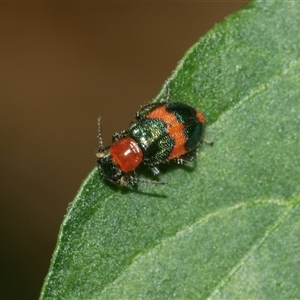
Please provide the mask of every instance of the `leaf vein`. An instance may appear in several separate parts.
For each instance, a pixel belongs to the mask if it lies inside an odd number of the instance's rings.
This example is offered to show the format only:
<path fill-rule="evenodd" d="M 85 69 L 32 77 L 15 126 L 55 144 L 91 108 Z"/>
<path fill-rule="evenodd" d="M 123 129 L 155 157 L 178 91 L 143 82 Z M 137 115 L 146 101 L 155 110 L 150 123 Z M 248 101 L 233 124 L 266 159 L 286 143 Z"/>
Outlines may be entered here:
<path fill-rule="evenodd" d="M 223 279 L 221 279 L 219 283 L 207 298 L 209 300 L 210 300 L 219 293 L 221 288 L 225 286 L 225 285 L 236 272 L 247 262 L 254 253 L 256 251 L 262 246 L 272 232 L 274 232 L 276 228 L 280 226 L 284 221 L 294 206 L 293 205 L 289 205 L 285 211 L 278 217 L 276 221 L 267 228 L 263 236 L 256 242 L 255 242 L 249 250 L 235 265 Z"/>

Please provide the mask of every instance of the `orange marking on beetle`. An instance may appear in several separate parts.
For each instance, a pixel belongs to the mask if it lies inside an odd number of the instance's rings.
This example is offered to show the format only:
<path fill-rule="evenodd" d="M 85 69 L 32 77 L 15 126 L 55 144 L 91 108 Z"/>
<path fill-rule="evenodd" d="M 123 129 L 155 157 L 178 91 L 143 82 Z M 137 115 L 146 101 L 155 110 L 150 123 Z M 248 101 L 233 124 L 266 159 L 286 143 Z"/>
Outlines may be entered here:
<path fill-rule="evenodd" d="M 186 147 L 185 149 L 186 138 L 183 132 L 185 125 L 179 122 L 178 121 L 173 113 L 171 113 L 166 110 L 166 106 L 162 106 L 162 107 L 156 109 L 151 112 L 146 116 L 149 118 L 153 118 L 158 119 L 163 121 L 167 124 L 167 128 L 166 131 L 173 139 L 175 144 L 168 158 L 170 160 L 175 158 L 181 156 L 187 152 Z"/>
<path fill-rule="evenodd" d="M 183 132 L 184 126 L 185 128 L 184 124 L 178 123 L 178 125 L 172 127 L 167 131 L 174 140 L 175 142 L 175 144 L 170 154 L 168 159 L 170 159 L 170 160 L 175 158 L 181 156 L 187 152 L 186 147 L 185 149 L 186 138 Z"/>
<path fill-rule="evenodd" d="M 197 111 L 196 116 L 199 121 L 203 124 L 205 123 L 205 118 L 200 111 L 196 110 Z"/>

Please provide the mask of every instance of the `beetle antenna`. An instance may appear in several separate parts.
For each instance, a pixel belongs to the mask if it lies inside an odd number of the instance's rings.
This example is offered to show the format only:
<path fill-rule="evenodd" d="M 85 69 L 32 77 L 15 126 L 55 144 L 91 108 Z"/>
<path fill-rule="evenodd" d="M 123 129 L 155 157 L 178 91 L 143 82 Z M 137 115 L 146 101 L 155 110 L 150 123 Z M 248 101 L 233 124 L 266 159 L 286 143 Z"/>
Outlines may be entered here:
<path fill-rule="evenodd" d="M 101 116 L 99 116 L 97 120 L 97 124 L 98 132 L 97 136 L 98 142 L 98 152 L 97 150 L 98 154 L 100 151 L 100 153 L 104 152 L 103 140 L 102 135 L 101 118 Z"/>

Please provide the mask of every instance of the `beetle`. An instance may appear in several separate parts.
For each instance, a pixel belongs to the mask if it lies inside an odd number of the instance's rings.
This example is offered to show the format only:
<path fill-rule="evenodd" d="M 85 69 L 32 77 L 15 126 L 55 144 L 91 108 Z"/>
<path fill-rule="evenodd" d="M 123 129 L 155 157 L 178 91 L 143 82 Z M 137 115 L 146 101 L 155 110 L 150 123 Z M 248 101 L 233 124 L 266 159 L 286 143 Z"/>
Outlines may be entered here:
<path fill-rule="evenodd" d="M 159 165 L 174 161 L 181 164 L 191 162 L 195 159 L 198 147 L 204 140 L 205 117 L 198 109 L 180 102 L 169 102 L 169 83 L 167 80 L 166 85 L 166 94 L 165 98 L 159 102 L 147 104 L 136 113 L 136 121 L 132 123 L 129 129 L 114 134 L 112 140 L 112 145 L 104 148 L 101 130 L 101 117 L 98 118 L 98 137 L 99 147 L 96 153 L 98 169 L 103 178 L 117 185 L 134 185 L 140 182 L 158 184 L 165 184 L 165 182 L 142 179 L 137 176 L 136 169 L 140 164 L 144 164 L 151 170 L 154 175 L 159 175 Z"/>

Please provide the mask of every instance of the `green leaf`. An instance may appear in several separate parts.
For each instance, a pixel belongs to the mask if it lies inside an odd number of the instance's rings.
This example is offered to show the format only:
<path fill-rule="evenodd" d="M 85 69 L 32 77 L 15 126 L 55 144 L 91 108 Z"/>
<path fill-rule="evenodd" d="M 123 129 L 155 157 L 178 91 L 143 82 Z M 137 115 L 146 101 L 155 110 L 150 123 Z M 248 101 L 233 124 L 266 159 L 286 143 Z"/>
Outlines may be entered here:
<path fill-rule="evenodd" d="M 194 167 L 184 167 L 171 164 L 159 179 L 169 183 L 165 186 L 140 184 L 137 190 L 127 190 L 112 186 L 100 178 L 96 170 L 92 171 L 81 187 L 77 196 L 70 206 L 61 227 L 57 245 L 40 299 L 194 299 L 295 299 L 300 297 L 300 120 L 299 116 L 300 108 L 300 5 L 298 1 L 255 1 L 216 26 L 189 50 L 172 75 L 170 86 L 172 100 L 187 102 L 202 110 L 207 119 L 206 139 L 215 141 L 213 147 L 203 146 Z M 150 176 L 147 169 L 139 171 L 140 176 Z M 164 96 L 162 91 L 156 100 Z"/>

